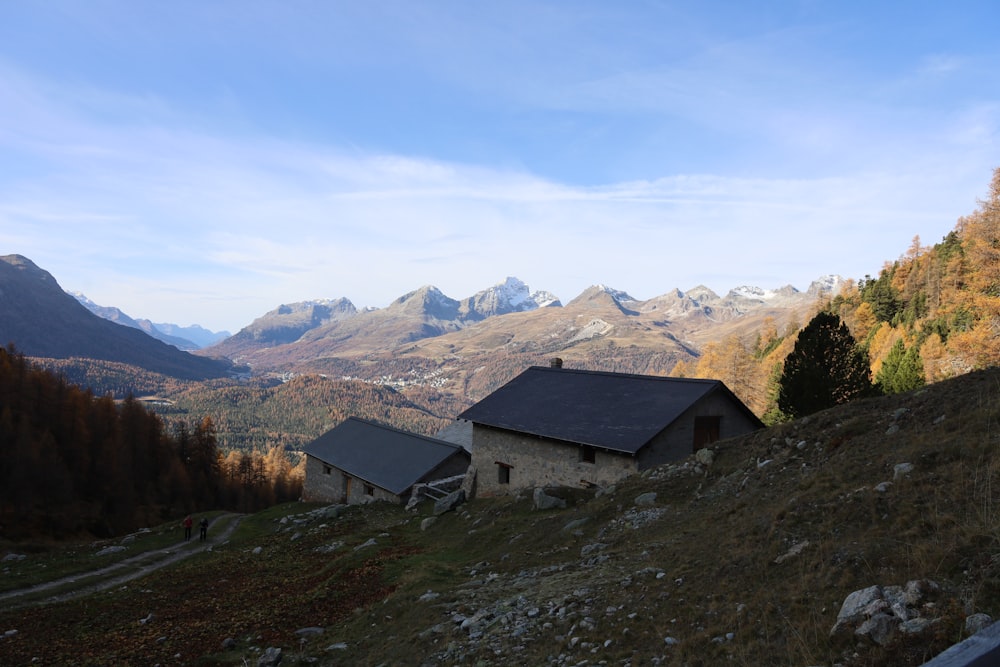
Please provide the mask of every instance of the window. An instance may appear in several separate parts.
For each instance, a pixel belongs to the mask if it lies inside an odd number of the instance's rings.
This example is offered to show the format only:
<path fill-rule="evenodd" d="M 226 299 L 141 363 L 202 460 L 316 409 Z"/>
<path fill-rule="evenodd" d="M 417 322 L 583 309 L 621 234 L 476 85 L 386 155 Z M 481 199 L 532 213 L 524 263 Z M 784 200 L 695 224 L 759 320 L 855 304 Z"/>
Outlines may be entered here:
<path fill-rule="evenodd" d="M 510 472 L 511 466 L 500 462 L 496 462 L 498 467 L 498 483 L 502 485 L 506 485 L 510 483 Z"/>
<path fill-rule="evenodd" d="M 323 464 L 323 469 L 322 471 L 324 475 L 328 475 L 332 474 L 332 469 L 331 465 Z"/>
<path fill-rule="evenodd" d="M 594 464 L 596 461 L 596 449 L 593 447 L 584 445 L 586 446 L 581 446 L 579 454 L 579 459 L 581 462 Z"/>
<path fill-rule="evenodd" d="M 373 496 L 374 494 L 374 488 L 372 485 L 366 484 L 364 486 L 364 494 L 367 496 Z"/>
<path fill-rule="evenodd" d="M 694 433 L 693 450 L 696 451 L 718 440 L 720 436 L 720 432 L 721 416 L 703 416 L 694 418 Z"/>

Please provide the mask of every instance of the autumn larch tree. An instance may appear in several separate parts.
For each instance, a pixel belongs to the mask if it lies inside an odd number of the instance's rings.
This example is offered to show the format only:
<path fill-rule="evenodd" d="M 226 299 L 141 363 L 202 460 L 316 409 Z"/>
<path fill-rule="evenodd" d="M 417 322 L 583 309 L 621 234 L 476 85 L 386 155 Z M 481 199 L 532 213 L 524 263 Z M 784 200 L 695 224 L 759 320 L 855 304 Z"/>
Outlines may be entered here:
<path fill-rule="evenodd" d="M 870 370 L 866 356 L 856 343 L 848 328 L 837 315 L 827 312 L 819 312 L 799 334 L 793 350 L 785 360 L 779 388 L 778 406 L 782 413 L 792 418 L 798 418 L 870 394 L 871 390 Z"/>

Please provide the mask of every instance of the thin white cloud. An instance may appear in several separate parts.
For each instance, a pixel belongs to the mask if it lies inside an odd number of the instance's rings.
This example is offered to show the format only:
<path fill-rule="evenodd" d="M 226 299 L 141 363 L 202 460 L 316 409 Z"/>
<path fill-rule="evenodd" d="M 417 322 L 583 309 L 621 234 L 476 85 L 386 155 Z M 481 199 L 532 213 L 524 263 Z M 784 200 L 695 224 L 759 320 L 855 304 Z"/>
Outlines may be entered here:
<path fill-rule="evenodd" d="M 500 57 L 505 29 L 486 22 L 449 45 L 419 39 L 419 58 L 434 62 L 445 50 L 452 59 L 487 32 L 487 50 L 433 72 L 438 79 L 460 82 L 482 94 L 496 82 L 499 103 L 533 111 L 651 118 L 652 127 L 669 138 L 668 118 L 682 117 L 700 132 L 745 140 L 736 170 L 724 141 L 697 146 L 677 160 L 643 163 L 641 178 L 561 179 L 524 167 L 442 157 L 432 151 L 412 152 L 253 129 L 238 123 L 232 128 L 160 93 L 130 92 L 34 76 L 11 62 L 0 63 L 0 252 L 20 252 L 52 272 L 63 286 L 141 318 L 235 330 L 280 303 L 345 295 L 359 306 L 380 306 L 428 282 L 459 299 L 512 275 L 569 301 L 591 283 L 606 283 L 642 299 L 702 283 L 720 292 L 744 282 L 773 288 L 789 282 L 801 288 L 824 273 L 858 277 L 875 272 L 920 233 L 926 244 L 945 235 L 985 189 L 998 144 L 998 105 L 987 98 L 906 119 L 897 107 L 863 91 L 870 81 L 849 88 L 856 99 L 809 77 L 838 69 L 781 60 L 806 34 L 795 30 L 711 43 L 702 36 L 691 39 L 699 48 L 675 59 L 617 57 L 612 65 L 588 67 L 607 44 L 590 45 L 579 61 L 566 54 L 529 76 L 545 30 L 534 31 L 511 49 L 512 67 L 471 82 L 479 61 Z M 960 65 L 958 58 L 921 65 L 945 75 Z M 221 95 L 236 118 L 247 102 L 237 93 Z M 675 167 L 703 152 L 707 157 L 698 169 Z M 411 18 L 419 25 L 436 25 L 426 9 Z M 541 17 L 551 28 L 558 13 Z"/>

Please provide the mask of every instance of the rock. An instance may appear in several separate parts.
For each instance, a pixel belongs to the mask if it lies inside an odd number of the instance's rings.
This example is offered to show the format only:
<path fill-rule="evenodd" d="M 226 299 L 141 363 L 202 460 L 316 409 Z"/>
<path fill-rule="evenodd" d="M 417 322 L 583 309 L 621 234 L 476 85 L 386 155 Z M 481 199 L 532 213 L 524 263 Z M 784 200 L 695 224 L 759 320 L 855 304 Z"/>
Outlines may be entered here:
<path fill-rule="evenodd" d="M 715 454 L 714 451 L 706 447 L 696 451 L 695 456 L 695 460 L 699 463 L 705 466 L 710 466 L 714 461 Z"/>
<path fill-rule="evenodd" d="M 774 561 L 775 564 L 779 564 L 801 553 L 810 543 L 807 539 L 792 545 L 786 553 L 777 557 Z"/>
<path fill-rule="evenodd" d="M 150 622 L 155 618 L 153 613 L 151 612 L 144 618 L 140 619 L 139 623 L 143 625 L 144 625 Z"/>
<path fill-rule="evenodd" d="M 421 531 L 425 531 L 427 530 L 436 523 L 438 517 L 434 516 L 430 516 L 422 520 L 420 526 Z"/>
<path fill-rule="evenodd" d="M 299 629 L 295 631 L 295 634 L 301 637 L 309 637 L 318 635 L 323 633 L 326 629 L 316 626 Z"/>
<path fill-rule="evenodd" d="M 891 615 L 881 612 L 874 615 L 862 623 L 855 632 L 856 636 L 863 637 L 880 646 L 886 646 L 892 642 L 896 635 L 899 623 L 898 619 Z"/>
<path fill-rule="evenodd" d="M 235 650 L 237 646 L 237 641 L 233 638 L 229 637 L 229 638 L 224 639 L 221 645 L 224 651 L 228 651 Z"/>
<path fill-rule="evenodd" d="M 347 644 L 344 642 L 340 642 L 338 643 L 332 644 L 326 648 L 327 651 L 344 650 L 348 648 Z"/>
<path fill-rule="evenodd" d="M 616 492 L 617 488 L 614 484 L 607 487 L 598 488 L 595 494 L 595 499 L 601 497 L 605 495 L 612 495 Z"/>
<path fill-rule="evenodd" d="M 10 553 L 3 557 L 2 562 L 21 561 L 25 560 L 27 556 L 24 554 Z"/>
<path fill-rule="evenodd" d="M 638 506 L 643 506 L 654 505 L 657 495 L 655 492 L 647 492 L 642 494 L 641 494 L 634 499 L 634 504 Z"/>
<path fill-rule="evenodd" d="M 424 602 L 432 601 L 440 597 L 439 593 L 428 590 L 427 592 L 422 595 L 418 598 L 419 601 Z"/>
<path fill-rule="evenodd" d="M 465 493 L 461 488 L 436 501 L 434 505 L 433 515 L 437 516 L 456 509 L 460 505 L 465 502 Z"/>
<path fill-rule="evenodd" d="M 262 551 L 262 547 L 258 546 L 252 550 L 252 554 L 257 555 L 258 555 L 263 552 Z"/>
<path fill-rule="evenodd" d="M 668 636 L 663 639 L 666 646 L 674 646 L 678 644 L 679 642 L 676 638 L 669 636 Z"/>
<path fill-rule="evenodd" d="M 282 656 L 282 649 L 278 647 L 269 647 L 264 652 L 257 660 L 257 667 L 276 667 L 281 664 Z"/>
<path fill-rule="evenodd" d="M 365 548 L 377 545 L 375 538 L 371 538 L 364 543 L 355 547 L 354 546 L 354 551 L 358 551 Z"/>
<path fill-rule="evenodd" d="M 909 474 L 913 471 L 914 467 L 912 463 L 902 463 L 894 465 L 894 474 L 893 479 L 898 480 L 903 477 Z"/>
<path fill-rule="evenodd" d="M 836 623 L 830 631 L 831 636 L 836 634 L 848 626 L 853 626 L 864 620 L 866 610 L 874 601 L 884 599 L 881 586 L 873 586 L 852 592 L 844 601 L 838 614 Z"/>
<path fill-rule="evenodd" d="M 965 618 L 965 631 L 970 636 L 975 634 L 992 624 L 993 620 L 992 617 L 984 613 L 975 613 Z"/>
<path fill-rule="evenodd" d="M 565 525 L 562 529 L 565 532 L 571 532 L 575 530 L 583 525 L 589 521 L 589 518 L 585 517 L 571 521 Z"/>
<path fill-rule="evenodd" d="M 546 510 L 566 507 L 566 501 L 561 498 L 547 494 L 542 488 L 535 488 L 533 494 L 533 507 L 537 510 Z"/>
<path fill-rule="evenodd" d="M 902 622 L 899 626 L 900 633 L 910 635 L 917 635 L 921 634 L 940 623 L 940 619 L 930 619 L 919 617 Z"/>

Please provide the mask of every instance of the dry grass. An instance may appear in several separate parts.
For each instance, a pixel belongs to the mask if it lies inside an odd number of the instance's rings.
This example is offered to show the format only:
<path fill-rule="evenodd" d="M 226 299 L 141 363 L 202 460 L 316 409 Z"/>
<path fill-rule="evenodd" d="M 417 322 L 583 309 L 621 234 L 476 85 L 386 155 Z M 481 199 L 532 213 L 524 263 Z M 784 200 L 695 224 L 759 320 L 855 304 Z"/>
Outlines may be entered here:
<path fill-rule="evenodd" d="M 970 610 L 1000 615 L 1000 430 L 1000 369 L 943 382 L 911 394 L 859 402 L 718 445 L 714 464 L 701 474 L 651 474 L 630 479 L 609 496 L 573 491 L 566 510 L 533 512 L 528 499 L 480 499 L 440 518 L 427 532 L 419 529 L 428 507 L 415 516 L 389 505 L 354 509 L 337 519 L 280 530 L 279 517 L 307 510 L 301 505 L 284 506 L 248 519 L 228 545 L 123 589 L 73 602 L 0 615 L 0 628 L 18 629 L 18 635 L 0 641 L 0 664 L 25 664 L 35 656 L 44 664 L 253 664 L 260 649 L 273 645 L 286 649 L 284 664 L 525 664 L 590 664 L 751 665 L 917 665 L 962 637 L 961 621 Z M 876 584 L 901 585 L 912 579 L 933 579 L 956 594 L 939 605 L 942 622 L 936 635 L 884 649 L 828 637 L 843 599 L 852 591 Z M 506 610 L 474 642 L 451 618 L 488 609 Z M 656 513 L 636 514 L 633 499 L 645 491 L 657 492 Z M 533 607 L 536 620 L 518 637 L 513 630 Z M 296 629 L 323 626 L 323 635 L 302 639 Z M 912 463 L 913 471 L 897 480 L 893 472 L 898 463 Z M 577 614 L 565 623 L 554 613 L 561 606 Z M 327 554 L 316 549 L 340 541 L 345 545 Z M 236 639 L 236 649 L 221 650 L 225 637 Z M 373 537 L 377 546 L 353 550 Z M 139 624 L 152 611 L 153 622 Z"/>

